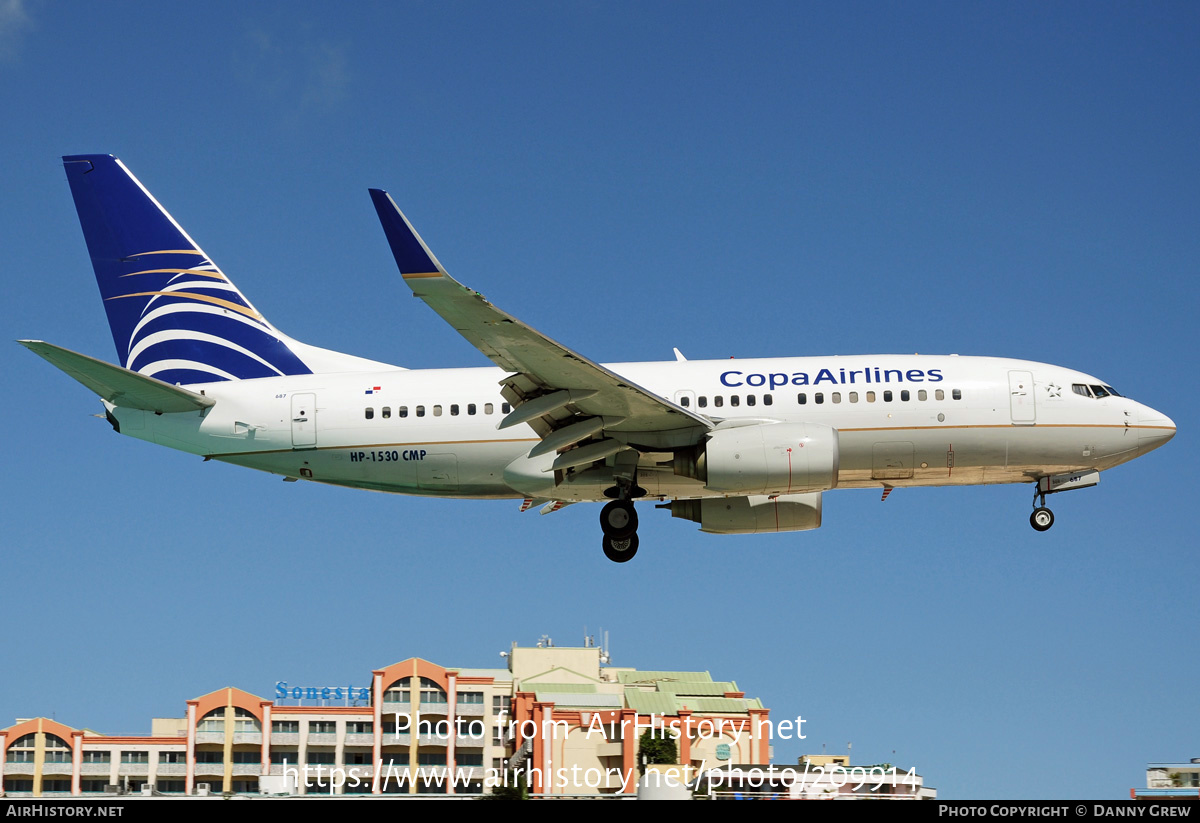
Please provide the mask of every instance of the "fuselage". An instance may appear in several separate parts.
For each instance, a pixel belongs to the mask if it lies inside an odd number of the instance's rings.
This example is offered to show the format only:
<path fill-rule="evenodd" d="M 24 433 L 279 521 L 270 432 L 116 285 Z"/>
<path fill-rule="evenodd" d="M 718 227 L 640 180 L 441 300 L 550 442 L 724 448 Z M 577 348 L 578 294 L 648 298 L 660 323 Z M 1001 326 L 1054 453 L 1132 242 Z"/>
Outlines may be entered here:
<path fill-rule="evenodd" d="M 1048 364 L 1002 358 L 913 355 L 877 355 L 613 364 L 607 368 L 660 396 L 723 425 L 769 421 L 817 423 L 837 429 L 840 451 L 836 487 L 933 486 L 1028 482 L 1060 473 L 1104 470 L 1137 457 L 1171 439 L 1176 427 L 1164 414 L 1115 392 L 1108 384 L 1088 374 Z M 496 367 L 300 375 L 189 385 L 217 402 L 204 412 L 162 414 L 109 406 L 122 433 L 207 457 L 299 479 L 402 494 L 479 498 L 531 497 L 564 500 L 602 500 L 612 474 L 600 468 L 549 472 L 550 454 L 542 461 L 523 459 L 540 438 L 527 425 L 496 429 L 509 408 L 498 389 L 505 373 Z M 673 473 L 670 453 L 643 452 L 637 481 L 651 497 L 680 499 L 715 496 L 701 481 Z"/>

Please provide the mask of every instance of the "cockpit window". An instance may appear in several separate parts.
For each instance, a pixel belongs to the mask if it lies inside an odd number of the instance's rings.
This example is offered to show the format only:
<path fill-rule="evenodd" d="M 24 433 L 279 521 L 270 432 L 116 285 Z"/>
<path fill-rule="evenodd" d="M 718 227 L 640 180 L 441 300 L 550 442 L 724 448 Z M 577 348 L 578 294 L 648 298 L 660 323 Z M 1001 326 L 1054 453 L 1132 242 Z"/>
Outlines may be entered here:
<path fill-rule="evenodd" d="M 1106 386 L 1091 384 L 1073 384 L 1072 387 L 1073 392 L 1085 397 L 1103 398 L 1108 396 L 1121 397 L 1119 393 L 1110 386 Z"/>

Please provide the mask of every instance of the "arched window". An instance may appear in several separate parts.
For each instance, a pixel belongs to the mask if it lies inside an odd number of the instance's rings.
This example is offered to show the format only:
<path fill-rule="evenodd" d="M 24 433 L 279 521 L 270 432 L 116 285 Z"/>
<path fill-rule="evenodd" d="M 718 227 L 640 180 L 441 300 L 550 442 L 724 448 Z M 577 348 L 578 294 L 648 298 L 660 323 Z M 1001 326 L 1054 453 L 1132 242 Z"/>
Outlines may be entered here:
<path fill-rule="evenodd" d="M 420 680 L 421 688 L 421 698 L 420 702 L 423 704 L 443 704 L 447 703 L 447 697 L 446 693 L 439 684 L 427 678 L 422 677 Z"/>

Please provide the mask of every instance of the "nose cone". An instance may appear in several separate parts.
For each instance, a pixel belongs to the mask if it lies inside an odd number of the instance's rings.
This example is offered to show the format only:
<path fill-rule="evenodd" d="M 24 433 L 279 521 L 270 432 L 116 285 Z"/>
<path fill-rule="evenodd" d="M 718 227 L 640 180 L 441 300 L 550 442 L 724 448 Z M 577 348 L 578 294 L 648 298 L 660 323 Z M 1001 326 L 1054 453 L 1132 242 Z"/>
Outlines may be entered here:
<path fill-rule="evenodd" d="M 1143 407 L 1138 421 L 1138 455 L 1144 454 L 1168 442 L 1176 433 L 1175 423 L 1165 415 L 1148 407 Z"/>

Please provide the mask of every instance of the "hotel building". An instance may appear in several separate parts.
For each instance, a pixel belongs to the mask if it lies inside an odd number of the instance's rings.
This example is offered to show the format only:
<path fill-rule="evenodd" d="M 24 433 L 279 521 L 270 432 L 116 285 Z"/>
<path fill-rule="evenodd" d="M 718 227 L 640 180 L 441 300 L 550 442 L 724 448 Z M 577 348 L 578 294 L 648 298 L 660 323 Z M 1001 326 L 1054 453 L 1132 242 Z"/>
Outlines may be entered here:
<path fill-rule="evenodd" d="M 770 759 L 769 710 L 743 694 L 733 682 L 714 681 L 707 672 L 645 671 L 603 665 L 599 647 L 514 647 L 507 655 L 508 669 L 452 668 L 414 657 L 371 672 L 370 686 L 314 687 L 278 683 L 270 699 L 231 686 L 188 700 L 183 718 L 154 718 L 149 736 L 109 736 L 43 718 L 23 719 L 0 731 L 0 785 L 5 796 L 71 796 L 125 793 L 176 795 L 282 793 L 352 795 L 481 794 L 496 781 L 522 775 L 532 796 L 631 794 L 636 791 L 639 737 L 650 727 L 678 729 L 677 751 L 681 765 L 767 763 Z"/>

